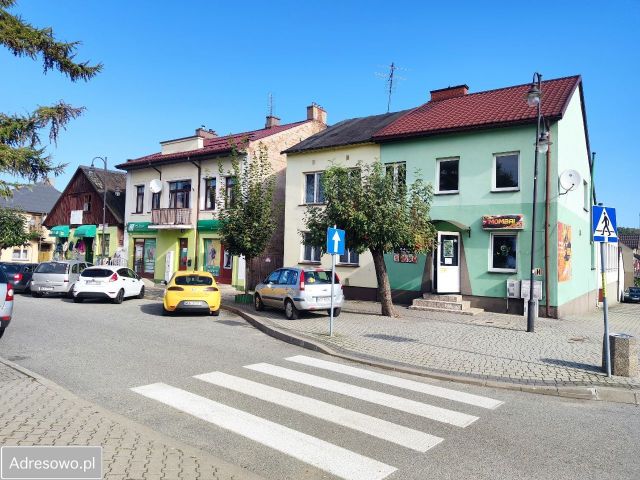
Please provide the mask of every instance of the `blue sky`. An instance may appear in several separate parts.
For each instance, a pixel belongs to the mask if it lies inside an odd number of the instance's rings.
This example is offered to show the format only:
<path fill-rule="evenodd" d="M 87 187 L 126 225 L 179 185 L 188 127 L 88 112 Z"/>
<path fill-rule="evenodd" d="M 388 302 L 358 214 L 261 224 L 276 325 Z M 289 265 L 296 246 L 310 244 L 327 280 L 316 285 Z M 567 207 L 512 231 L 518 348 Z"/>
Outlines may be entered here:
<path fill-rule="evenodd" d="M 329 122 L 386 111 L 385 81 L 375 74 L 386 72 L 392 60 L 400 67 L 398 84 L 392 99 L 392 111 L 413 107 L 427 101 L 430 90 L 466 82 L 472 92 L 529 82 L 534 71 L 540 71 L 546 79 L 576 74 L 583 76 L 592 149 L 597 152 L 596 182 L 599 200 L 617 208 L 620 225 L 638 226 L 640 211 L 638 153 L 630 149 L 638 135 L 640 56 L 640 4 L 639 0 L 528 2 L 498 1 L 470 2 L 348 2 L 258 2 L 170 1 L 19 0 L 13 11 L 37 26 L 52 26 L 60 40 L 82 40 L 77 59 L 104 62 L 104 72 L 87 83 L 72 83 L 55 71 L 43 76 L 41 63 L 17 58 L 0 48 L 0 108 L 4 112 L 20 114 L 61 99 L 87 109 L 50 149 L 57 162 L 69 163 L 66 173 L 55 181 L 62 189 L 78 164 L 88 164 L 95 155 L 107 156 L 111 165 L 159 150 L 159 141 L 189 135 L 202 124 L 223 134 L 263 127 L 270 92 L 274 95 L 275 113 L 284 122 L 305 119 L 305 106 L 314 100 L 328 110 Z"/>

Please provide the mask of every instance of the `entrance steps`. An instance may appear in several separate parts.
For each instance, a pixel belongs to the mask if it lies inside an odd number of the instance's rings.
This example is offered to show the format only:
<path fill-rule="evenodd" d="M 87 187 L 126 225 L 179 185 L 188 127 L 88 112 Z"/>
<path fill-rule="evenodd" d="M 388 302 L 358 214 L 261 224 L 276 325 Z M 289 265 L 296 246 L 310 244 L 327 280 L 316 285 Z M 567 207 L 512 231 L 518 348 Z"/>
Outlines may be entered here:
<path fill-rule="evenodd" d="M 440 295 L 428 293 L 424 293 L 422 298 L 414 299 L 412 305 L 408 308 L 415 310 L 444 312 L 455 313 L 467 315 L 476 315 L 484 311 L 483 309 L 470 307 L 470 302 L 462 299 L 462 295 L 456 295 L 452 294 Z"/>

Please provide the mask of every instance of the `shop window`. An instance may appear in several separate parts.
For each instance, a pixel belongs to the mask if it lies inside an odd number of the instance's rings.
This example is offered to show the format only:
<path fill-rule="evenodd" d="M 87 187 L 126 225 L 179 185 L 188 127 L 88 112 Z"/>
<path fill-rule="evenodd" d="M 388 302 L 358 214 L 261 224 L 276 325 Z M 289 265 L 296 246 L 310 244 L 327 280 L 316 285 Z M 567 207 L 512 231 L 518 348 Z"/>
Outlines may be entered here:
<path fill-rule="evenodd" d="M 161 192 L 155 192 L 157 193 L 152 193 L 152 210 L 159 210 L 160 208 Z"/>
<path fill-rule="evenodd" d="M 519 153 L 506 153 L 504 154 L 498 154 L 494 155 L 493 181 L 492 190 L 495 191 L 514 191 L 519 190 Z"/>
<path fill-rule="evenodd" d="M 212 210 L 216 208 L 216 178 L 205 179 L 205 201 L 204 210 Z"/>
<path fill-rule="evenodd" d="M 324 203 L 325 199 L 323 182 L 324 172 L 314 172 L 305 174 L 305 204 L 319 204 Z"/>
<path fill-rule="evenodd" d="M 437 171 L 436 174 L 436 193 L 458 193 L 459 189 L 459 158 L 449 158 L 447 159 L 437 159 L 436 164 Z"/>
<path fill-rule="evenodd" d="M 135 213 L 143 213 L 144 201 L 144 185 L 138 185 L 140 186 L 136 186 L 136 208 Z"/>
<path fill-rule="evenodd" d="M 228 270 L 232 269 L 232 255 L 226 250 L 224 251 L 223 260 L 223 268 Z"/>
<path fill-rule="evenodd" d="M 353 249 L 345 249 L 345 253 L 339 256 L 339 261 L 337 262 L 341 264 L 354 265 L 359 265 L 359 254 Z"/>
<path fill-rule="evenodd" d="M 490 265 L 489 270 L 495 272 L 516 272 L 517 268 L 517 234 L 504 234 L 492 233 L 490 239 Z"/>
<path fill-rule="evenodd" d="M 313 246 L 308 243 L 308 234 L 305 234 L 305 237 L 303 247 L 303 256 L 302 260 L 306 262 L 311 262 L 318 263 L 320 262 L 321 250 L 319 246 Z"/>
<path fill-rule="evenodd" d="M 169 182 L 169 208 L 177 209 L 178 208 L 190 208 L 190 204 L 191 182 L 187 180 L 185 181 L 181 181 Z"/>

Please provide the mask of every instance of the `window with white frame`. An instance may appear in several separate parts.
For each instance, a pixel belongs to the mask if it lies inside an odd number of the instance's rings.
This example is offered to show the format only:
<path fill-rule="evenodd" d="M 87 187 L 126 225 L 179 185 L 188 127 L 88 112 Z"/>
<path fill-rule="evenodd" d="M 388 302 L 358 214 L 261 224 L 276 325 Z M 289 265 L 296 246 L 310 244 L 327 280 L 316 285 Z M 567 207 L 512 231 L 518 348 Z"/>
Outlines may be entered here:
<path fill-rule="evenodd" d="M 459 158 L 443 158 L 436 160 L 436 193 L 458 193 L 459 189 Z"/>
<path fill-rule="evenodd" d="M 212 210 L 216 208 L 216 202 L 217 178 L 208 178 L 204 180 L 205 182 L 205 201 L 204 210 Z"/>
<path fill-rule="evenodd" d="M 144 185 L 139 185 L 135 187 L 136 189 L 136 194 L 135 213 L 143 213 L 144 199 L 144 189 L 145 189 Z"/>
<path fill-rule="evenodd" d="M 406 187 L 406 162 L 398 162 L 396 163 L 391 163 L 385 164 L 386 175 L 392 178 L 396 187 L 402 188 Z"/>
<path fill-rule="evenodd" d="M 28 258 L 28 252 L 26 248 L 14 248 L 13 251 L 12 259 L 15 260 L 27 260 Z"/>
<path fill-rule="evenodd" d="M 512 152 L 510 153 L 506 153 L 494 154 L 493 173 L 493 178 L 492 191 L 514 191 L 519 190 L 519 174 L 520 170 L 519 165 L 519 152 Z"/>
<path fill-rule="evenodd" d="M 312 172 L 305 174 L 305 192 L 304 203 L 308 204 L 321 203 L 325 202 L 323 181 L 324 172 Z"/>
<path fill-rule="evenodd" d="M 490 238 L 489 270 L 493 272 L 517 272 L 517 234 L 491 233 Z"/>
<path fill-rule="evenodd" d="M 306 262 L 310 262 L 319 263 L 321 255 L 321 247 L 312 245 L 309 242 L 308 235 L 309 234 L 305 233 L 304 238 L 304 242 L 302 248 L 302 261 Z"/>
<path fill-rule="evenodd" d="M 345 249 L 345 253 L 339 256 L 338 263 L 342 264 L 351 265 L 359 265 L 359 254 L 353 249 Z"/>
<path fill-rule="evenodd" d="M 587 181 L 583 179 L 583 209 L 588 212 L 590 209 L 590 198 L 589 185 Z"/>

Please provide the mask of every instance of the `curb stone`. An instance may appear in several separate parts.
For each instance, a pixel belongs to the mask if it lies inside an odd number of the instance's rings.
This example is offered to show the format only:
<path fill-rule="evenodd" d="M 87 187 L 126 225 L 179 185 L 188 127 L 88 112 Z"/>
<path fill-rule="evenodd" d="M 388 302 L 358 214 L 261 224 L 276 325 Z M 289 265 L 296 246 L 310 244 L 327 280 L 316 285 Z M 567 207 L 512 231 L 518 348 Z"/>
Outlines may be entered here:
<path fill-rule="evenodd" d="M 640 391 L 606 387 L 593 387 L 542 385 L 529 385 L 517 383 L 484 379 L 430 371 L 424 368 L 410 366 L 373 357 L 368 357 L 328 346 L 316 339 L 312 339 L 303 334 L 293 334 L 272 326 L 239 308 L 223 304 L 221 308 L 240 316 L 257 329 L 276 339 L 311 350 L 354 362 L 383 369 L 446 381 L 493 388 L 497 388 L 528 393 L 548 395 L 583 400 L 593 400 L 640 405 Z"/>
<path fill-rule="evenodd" d="M 215 463 L 218 473 L 225 475 L 232 480 L 265 480 L 264 478 L 241 467 L 229 463 L 197 448 L 186 444 L 178 440 L 156 431 L 121 415 L 101 407 L 78 396 L 52 381 L 34 372 L 4 358 L 0 356 L 0 362 L 48 388 L 72 400 L 81 406 L 88 407 L 109 417 L 114 421 L 132 430 L 151 437 L 173 449 L 181 450 L 185 455 L 198 458 L 206 458 L 210 463 Z"/>

